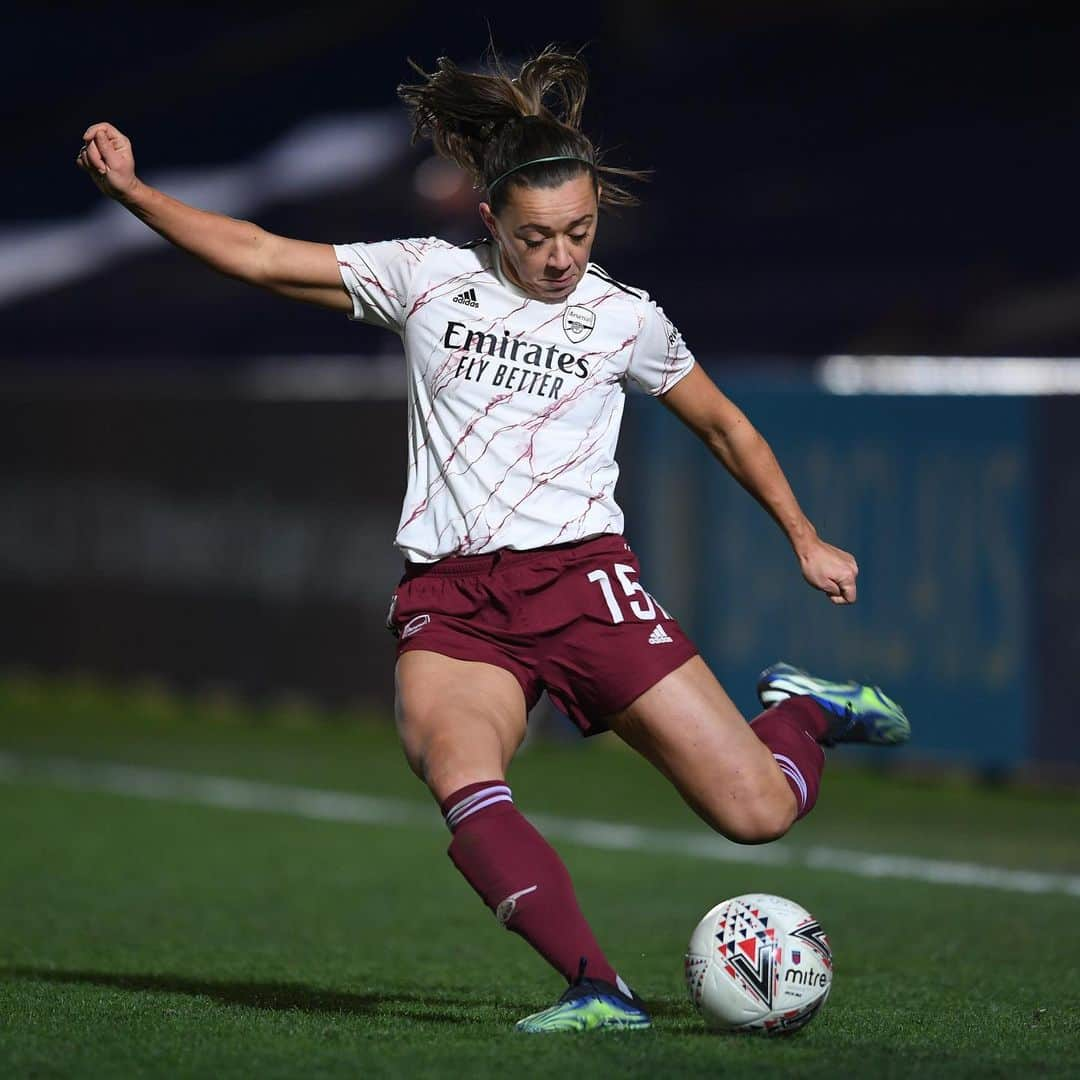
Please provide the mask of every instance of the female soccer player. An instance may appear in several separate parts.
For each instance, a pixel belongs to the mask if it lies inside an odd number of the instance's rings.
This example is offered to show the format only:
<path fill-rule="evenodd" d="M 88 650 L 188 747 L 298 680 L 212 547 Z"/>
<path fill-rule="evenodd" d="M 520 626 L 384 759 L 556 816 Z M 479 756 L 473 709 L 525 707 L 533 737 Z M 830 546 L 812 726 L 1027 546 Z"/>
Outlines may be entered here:
<path fill-rule="evenodd" d="M 579 126 L 588 78 L 581 60 L 547 49 L 510 77 L 497 62 L 488 73 L 468 74 L 445 58 L 416 84 L 399 88 L 419 136 L 430 136 L 438 152 L 466 169 L 485 194 L 478 210 L 489 237 L 461 248 L 432 238 L 334 246 L 286 239 L 251 224 L 186 206 L 138 180 L 130 141 L 108 122 L 89 126 L 77 161 L 98 186 L 165 238 L 225 274 L 396 332 L 403 339 L 408 377 L 408 479 L 396 542 L 407 562 L 389 617 L 398 639 L 396 723 L 408 762 L 439 802 L 452 836 L 449 857 L 503 925 L 521 935 L 566 978 L 569 988 L 554 1006 L 517 1023 L 521 1031 L 649 1027 L 649 1013 L 596 944 L 560 858 L 514 806 L 505 772 L 525 734 L 527 713 L 544 689 L 586 736 L 611 729 L 661 770 L 703 820 L 734 841 L 759 844 L 782 836 L 816 801 L 826 746 L 840 740 L 898 744 L 910 730 L 902 710 L 872 686 L 826 682 L 784 663 L 765 670 L 757 688 L 766 711 L 748 725 L 676 622 L 643 587 L 613 494 L 618 469 L 613 458 L 627 384 L 633 381 L 677 415 L 772 516 L 789 540 L 804 578 L 837 605 L 856 601 L 855 558 L 817 537 L 764 439 L 694 361 L 680 334 L 646 293 L 619 283 L 590 260 L 600 207 L 634 201 L 618 181 L 637 174 L 606 167 Z"/>

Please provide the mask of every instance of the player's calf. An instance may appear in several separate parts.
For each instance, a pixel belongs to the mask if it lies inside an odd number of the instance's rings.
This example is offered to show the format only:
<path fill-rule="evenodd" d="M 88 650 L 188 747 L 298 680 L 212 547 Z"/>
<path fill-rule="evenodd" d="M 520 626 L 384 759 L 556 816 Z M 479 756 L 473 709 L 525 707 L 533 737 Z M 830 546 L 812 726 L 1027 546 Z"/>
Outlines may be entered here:
<path fill-rule="evenodd" d="M 570 982 L 580 975 L 580 965 L 584 960 L 592 977 L 618 986 L 622 981 L 600 948 L 579 906 L 568 871 L 555 851 L 515 807 L 510 788 L 498 778 L 464 786 L 441 802 L 444 817 L 453 837 L 449 850 L 450 859 L 504 927 L 520 935 Z"/>
<path fill-rule="evenodd" d="M 794 800 L 795 807 L 794 820 L 805 816 L 816 804 L 826 757 L 818 742 L 819 733 L 823 730 L 827 722 L 820 706 L 809 698 L 799 696 L 784 700 L 751 721 L 751 729 L 770 751 L 779 775 Z"/>
<path fill-rule="evenodd" d="M 821 746 L 831 746 L 839 742 L 858 742 L 895 746 L 910 738 L 910 724 L 902 709 L 878 688 L 854 682 L 832 682 L 818 678 L 783 661 L 764 670 L 758 680 L 758 695 L 766 710 L 750 724 L 752 729 L 768 748 L 798 804 L 798 817 L 805 816 L 816 802 L 825 761 Z"/>

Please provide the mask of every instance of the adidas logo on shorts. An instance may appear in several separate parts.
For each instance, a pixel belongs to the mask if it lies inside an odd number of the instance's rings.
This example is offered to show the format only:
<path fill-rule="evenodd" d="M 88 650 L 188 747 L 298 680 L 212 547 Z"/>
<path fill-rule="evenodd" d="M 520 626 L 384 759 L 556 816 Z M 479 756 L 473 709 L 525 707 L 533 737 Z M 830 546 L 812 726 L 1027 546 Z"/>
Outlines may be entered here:
<path fill-rule="evenodd" d="M 475 288 L 470 288 L 453 297 L 453 302 L 475 308 L 479 308 Z"/>
<path fill-rule="evenodd" d="M 658 623 L 651 633 L 648 640 L 648 644 L 652 645 L 664 643 L 671 643 L 674 641 L 659 623 Z"/>

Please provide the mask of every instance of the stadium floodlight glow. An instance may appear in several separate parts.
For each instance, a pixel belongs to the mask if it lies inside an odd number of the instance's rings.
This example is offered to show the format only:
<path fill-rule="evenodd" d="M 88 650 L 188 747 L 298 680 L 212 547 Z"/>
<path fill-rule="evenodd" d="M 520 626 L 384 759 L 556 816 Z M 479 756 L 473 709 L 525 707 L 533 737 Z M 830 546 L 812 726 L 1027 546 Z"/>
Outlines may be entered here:
<path fill-rule="evenodd" d="M 851 355 L 831 355 L 820 360 L 816 373 L 817 382 L 828 392 L 840 395 L 912 395 L 1023 396 L 1080 395 L 1080 359 L 948 356 Z"/>

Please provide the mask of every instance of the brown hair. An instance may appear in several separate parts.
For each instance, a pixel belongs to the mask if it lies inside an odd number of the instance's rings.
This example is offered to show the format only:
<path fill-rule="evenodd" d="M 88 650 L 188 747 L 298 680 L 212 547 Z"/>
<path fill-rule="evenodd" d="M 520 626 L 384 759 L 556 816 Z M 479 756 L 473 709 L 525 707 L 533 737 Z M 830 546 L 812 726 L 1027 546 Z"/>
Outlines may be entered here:
<path fill-rule="evenodd" d="M 488 73 L 467 73 L 446 56 L 438 59 L 435 73 L 428 74 L 410 59 L 410 65 L 425 81 L 398 86 L 398 94 L 408 107 L 413 125 L 413 142 L 429 136 L 437 152 L 467 170 L 477 187 L 487 189 L 492 208 L 497 212 L 506 203 L 511 186 L 555 187 L 588 171 L 600 189 L 599 201 L 602 206 L 634 205 L 639 201 L 613 178 L 640 180 L 648 179 L 644 172 L 605 166 L 591 140 L 580 130 L 581 116 L 588 87 L 588 70 L 580 57 L 560 52 L 552 45 L 524 63 L 516 76 L 511 76 L 492 49 Z M 536 158 L 564 158 L 536 163 Z"/>

